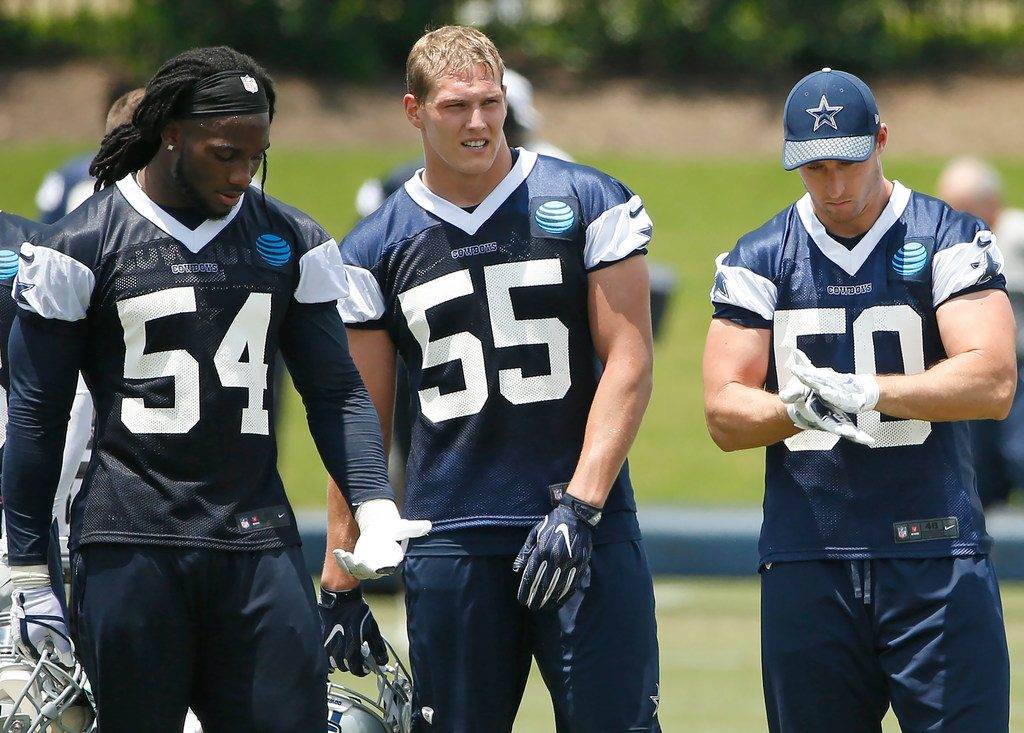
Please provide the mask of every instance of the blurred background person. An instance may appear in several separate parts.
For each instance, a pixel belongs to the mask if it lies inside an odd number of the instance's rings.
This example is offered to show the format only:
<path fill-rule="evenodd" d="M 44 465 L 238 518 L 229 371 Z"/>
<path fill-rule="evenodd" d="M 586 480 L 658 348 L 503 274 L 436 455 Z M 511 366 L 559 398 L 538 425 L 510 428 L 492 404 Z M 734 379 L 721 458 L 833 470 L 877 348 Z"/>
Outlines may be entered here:
<path fill-rule="evenodd" d="M 939 177 L 938 196 L 955 208 L 983 219 L 992 229 L 1005 259 L 1004 266 L 1008 292 L 1018 328 L 1017 342 L 1018 370 L 1024 369 L 1024 210 L 1005 206 L 1001 177 L 993 167 L 980 159 L 972 157 L 959 157 L 950 162 Z M 1020 386 L 1009 416 L 1004 421 L 984 420 L 972 422 L 971 430 L 979 495 L 986 506 L 1005 502 L 1013 491 L 1024 487 L 1024 399 Z"/>
<path fill-rule="evenodd" d="M 88 172 L 95 150 L 73 157 L 55 170 L 48 172 L 44 177 L 36 193 L 35 202 L 38 209 L 38 220 L 44 224 L 51 224 L 72 211 L 92 194 L 95 180 Z M 110 88 L 104 134 L 108 133 L 117 126 L 129 122 L 139 101 L 145 92 L 144 88 L 130 88 L 123 82 L 115 82 Z"/>

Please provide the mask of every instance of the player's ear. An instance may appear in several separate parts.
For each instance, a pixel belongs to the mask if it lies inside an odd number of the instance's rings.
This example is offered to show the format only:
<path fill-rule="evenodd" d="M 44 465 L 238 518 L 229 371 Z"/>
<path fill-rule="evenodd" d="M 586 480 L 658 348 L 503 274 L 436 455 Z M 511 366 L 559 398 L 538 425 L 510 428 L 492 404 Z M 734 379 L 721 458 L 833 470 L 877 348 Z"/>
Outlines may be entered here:
<path fill-rule="evenodd" d="M 409 93 L 404 96 L 403 101 L 404 108 L 408 119 L 412 125 L 418 129 L 422 129 L 423 123 L 420 117 L 420 106 L 418 101 L 413 94 Z"/>
<path fill-rule="evenodd" d="M 165 125 L 161 135 L 162 147 L 166 148 L 170 145 L 172 149 L 179 147 L 182 135 L 182 129 L 180 123 L 176 120 L 172 120 Z"/>
<path fill-rule="evenodd" d="M 876 143 L 877 151 L 880 153 L 884 151 L 887 143 L 888 133 L 888 129 L 886 123 L 881 123 L 877 135 Z"/>

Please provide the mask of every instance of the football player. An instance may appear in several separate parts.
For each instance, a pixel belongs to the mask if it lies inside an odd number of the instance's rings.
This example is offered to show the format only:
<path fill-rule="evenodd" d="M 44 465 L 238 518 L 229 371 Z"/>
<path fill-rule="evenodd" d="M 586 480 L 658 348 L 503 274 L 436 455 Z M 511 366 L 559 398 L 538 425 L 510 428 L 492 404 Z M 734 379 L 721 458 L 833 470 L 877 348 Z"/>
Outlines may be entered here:
<path fill-rule="evenodd" d="M 14 596 L 13 633 L 17 642 L 37 654 L 50 647 L 62 658 L 71 652 L 62 608 L 50 589 L 45 564 L 50 508 L 59 470 L 55 447 L 62 443 L 77 372 L 81 370 L 96 402 L 97 426 L 93 459 L 72 513 L 72 591 L 70 604 L 77 650 L 91 682 L 104 733 L 180 733 L 190 703 L 205 729 L 304 733 L 324 727 L 326 666 L 312 586 L 302 559 L 295 520 L 277 472 L 270 365 L 279 348 L 305 401 L 311 431 L 329 471 L 354 506 L 392 504 L 376 416 L 351 358 L 336 303 L 348 295 L 337 245 L 313 219 L 249 186 L 265 159 L 276 94 L 270 77 L 252 58 L 226 47 L 192 49 L 166 62 L 151 79 L 132 121 L 106 135 L 91 168 L 99 190 L 82 206 L 22 247 L 15 291 L 19 312 L 10 336 L 10 412 L 2 480 Z M 396 518 L 378 525 L 377 543 L 409 529 Z"/>
<path fill-rule="evenodd" d="M 91 432 L 92 420 L 92 400 L 83 382 L 79 381 L 70 415 L 60 477 L 52 511 L 59 544 L 53 545 L 50 559 L 55 582 L 62 587 L 64 571 L 67 566 L 65 554 L 67 543 L 67 509 L 76 484 Z M 42 228 L 40 224 L 10 213 L 0 211 L 0 465 L 2 462 L 7 420 L 7 397 L 10 387 L 8 373 L 8 339 L 17 309 L 10 291 L 19 266 L 18 252 L 22 244 Z M 6 539 L 0 531 L 0 610 L 6 610 L 11 603 L 11 589 L 9 568 L 7 562 Z"/>
<path fill-rule="evenodd" d="M 826 68 L 797 82 L 785 104 L 783 166 L 798 171 L 807 193 L 720 257 L 711 296 L 714 308 L 704 356 L 705 407 L 711 436 L 725 451 L 766 445 L 766 487 L 760 545 L 762 660 L 769 730 L 877 732 L 890 704 L 904 730 L 961 732 L 1008 730 L 1009 666 L 999 591 L 989 553 L 991 546 L 974 481 L 967 420 L 1006 416 L 1016 383 L 1013 317 L 1005 291 L 1001 253 L 984 222 L 885 177 L 880 160 L 889 138 L 870 88 L 854 75 Z"/>
<path fill-rule="evenodd" d="M 422 137 L 426 165 L 346 237 L 341 248 L 351 296 L 339 305 L 350 332 L 351 351 L 389 436 L 394 399 L 396 351 L 408 367 L 414 414 L 404 507 L 410 517 L 433 522 L 432 535 L 409 542 L 404 572 L 412 670 L 415 682 L 414 730 L 509 732 L 534 658 L 553 698 L 558 731 L 658 730 L 658 657 L 652 580 L 641 538 L 625 459 L 651 394 L 652 344 L 646 251 L 653 227 L 640 197 L 602 171 L 509 146 L 502 130 L 507 110 L 502 59 L 490 39 L 475 29 L 448 25 L 425 35 L 415 43 L 407 61 L 406 115 Z M 358 603 L 357 578 L 373 577 L 380 562 L 365 538 L 379 520 L 360 506 L 354 514 L 360 537 L 349 553 L 355 531 L 341 502 L 332 501 L 330 539 L 345 573 L 328 556 L 322 580 L 326 588 L 347 590 L 344 603 Z"/>

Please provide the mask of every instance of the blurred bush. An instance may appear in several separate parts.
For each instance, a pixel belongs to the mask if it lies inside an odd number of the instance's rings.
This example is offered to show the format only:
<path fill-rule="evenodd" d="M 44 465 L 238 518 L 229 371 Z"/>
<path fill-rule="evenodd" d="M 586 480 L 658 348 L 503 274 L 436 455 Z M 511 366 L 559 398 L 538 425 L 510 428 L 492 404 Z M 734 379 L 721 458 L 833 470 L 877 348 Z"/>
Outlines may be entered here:
<path fill-rule="evenodd" d="M 98 56 L 125 63 L 144 74 L 177 51 L 196 45 L 226 43 L 247 51 L 269 66 L 319 76 L 359 79 L 400 75 L 409 46 L 426 28 L 456 21 L 477 23 L 492 34 L 512 62 L 528 71 L 639 75 L 679 79 L 691 75 L 727 77 L 742 82 L 745 76 L 787 75 L 826 65 L 872 72 L 930 73 L 967 69 L 1020 70 L 1024 65 L 1024 3 L 1019 0 L 581 0 L 181 0 L 121 0 L 120 5 L 87 0 L 72 2 L 73 15 L 39 11 L 44 2 L 0 0 L 0 50 L 8 63 L 83 55 Z"/>

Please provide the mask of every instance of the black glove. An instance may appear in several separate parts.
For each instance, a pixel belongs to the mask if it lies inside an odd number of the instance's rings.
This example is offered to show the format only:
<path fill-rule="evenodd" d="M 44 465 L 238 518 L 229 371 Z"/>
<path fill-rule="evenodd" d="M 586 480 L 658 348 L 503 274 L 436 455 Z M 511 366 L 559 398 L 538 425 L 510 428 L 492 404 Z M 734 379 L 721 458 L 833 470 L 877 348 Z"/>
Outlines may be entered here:
<path fill-rule="evenodd" d="M 360 587 L 347 591 L 331 591 L 321 586 L 319 608 L 324 644 L 332 669 L 338 669 L 362 677 L 369 673 L 368 661 L 364 656 L 364 644 L 376 665 L 383 666 L 389 661 L 387 649 L 377 623 L 363 597 Z"/>
<path fill-rule="evenodd" d="M 593 539 L 593 527 L 573 510 L 571 506 L 564 503 L 555 507 L 552 512 L 533 528 L 512 566 L 515 572 L 523 571 L 518 593 L 518 600 L 530 609 L 557 608 L 574 593 L 589 570 Z M 600 516 L 599 510 L 594 509 L 598 520 Z"/>

